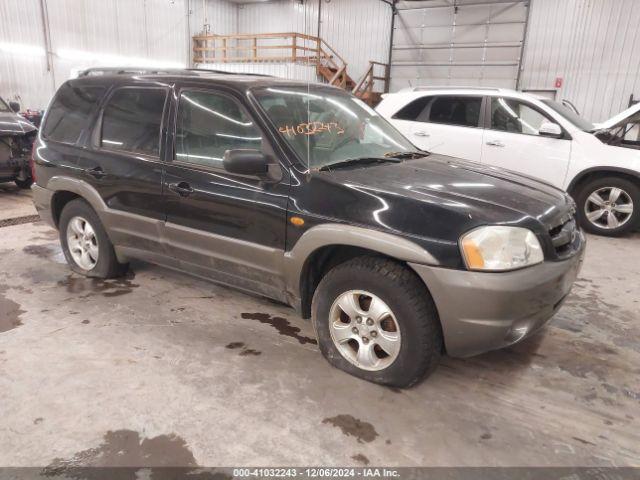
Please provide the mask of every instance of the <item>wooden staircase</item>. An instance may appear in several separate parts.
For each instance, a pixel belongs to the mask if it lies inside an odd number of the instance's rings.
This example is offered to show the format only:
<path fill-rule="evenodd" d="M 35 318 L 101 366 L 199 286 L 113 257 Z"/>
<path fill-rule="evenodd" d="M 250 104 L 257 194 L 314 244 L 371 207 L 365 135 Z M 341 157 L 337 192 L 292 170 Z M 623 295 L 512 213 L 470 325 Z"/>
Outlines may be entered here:
<path fill-rule="evenodd" d="M 388 65 L 378 62 L 371 62 L 368 71 L 356 82 L 347 71 L 347 63 L 323 38 L 299 33 L 268 33 L 270 34 L 214 35 L 197 35 L 193 37 L 193 63 L 198 64 L 287 62 L 315 66 L 318 78 L 331 85 L 337 86 L 351 92 L 373 107 L 378 103 L 383 92 L 378 91 L 379 82 L 383 81 L 383 91 L 388 91 Z M 384 66 L 384 75 L 374 74 Z"/>

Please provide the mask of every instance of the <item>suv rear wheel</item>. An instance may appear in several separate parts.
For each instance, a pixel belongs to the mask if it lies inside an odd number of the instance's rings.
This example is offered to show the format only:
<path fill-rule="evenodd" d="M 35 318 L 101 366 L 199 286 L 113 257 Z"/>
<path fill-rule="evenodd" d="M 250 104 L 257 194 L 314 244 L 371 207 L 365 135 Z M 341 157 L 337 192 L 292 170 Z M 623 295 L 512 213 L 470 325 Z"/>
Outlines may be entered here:
<path fill-rule="evenodd" d="M 85 276 L 105 279 L 120 276 L 126 272 L 129 265 L 118 263 L 113 246 L 107 235 L 105 230 L 97 215 L 91 206 L 83 200 L 77 199 L 68 203 L 63 209 L 60 217 L 59 228 L 61 243 L 66 260 L 73 271 Z"/>
<path fill-rule="evenodd" d="M 581 187 L 576 196 L 577 214 L 583 228 L 589 232 L 600 235 L 609 236 L 618 236 L 626 234 L 636 227 L 640 220 L 640 189 L 638 185 L 624 178 L 612 176 L 591 180 Z"/>
<path fill-rule="evenodd" d="M 439 361 L 443 346 L 441 329 L 435 306 L 425 286 L 415 274 L 402 265 L 390 260 L 373 257 L 359 257 L 335 267 L 325 275 L 315 292 L 312 305 L 312 318 L 321 352 L 332 365 L 353 375 L 373 382 L 396 387 L 410 387 L 434 370 Z"/>

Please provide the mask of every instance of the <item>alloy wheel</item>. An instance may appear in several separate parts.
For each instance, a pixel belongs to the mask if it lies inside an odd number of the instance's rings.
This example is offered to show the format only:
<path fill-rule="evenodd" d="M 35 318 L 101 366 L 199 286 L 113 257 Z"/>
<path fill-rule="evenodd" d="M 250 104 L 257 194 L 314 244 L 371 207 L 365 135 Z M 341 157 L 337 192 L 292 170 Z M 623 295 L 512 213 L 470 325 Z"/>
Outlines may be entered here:
<path fill-rule="evenodd" d="M 78 266 L 84 270 L 91 270 L 97 265 L 99 254 L 99 247 L 97 237 L 93 228 L 87 220 L 79 216 L 75 216 L 69 221 L 66 232 L 68 249 L 73 259 Z"/>
<path fill-rule="evenodd" d="M 389 367 L 395 360 L 400 352 L 401 340 L 401 332 L 397 321 L 393 313 L 386 303 L 377 296 L 367 291 L 351 290 L 340 295 L 334 302 L 331 308 L 329 318 L 329 329 L 334 345 L 345 359 L 359 368 L 370 371 L 378 371 Z"/>
<path fill-rule="evenodd" d="M 617 187 L 603 187 L 595 191 L 588 196 L 584 206 L 585 214 L 589 222 L 598 228 L 607 230 L 619 228 L 630 220 L 633 214 L 634 205 L 630 195 L 625 191 Z"/>

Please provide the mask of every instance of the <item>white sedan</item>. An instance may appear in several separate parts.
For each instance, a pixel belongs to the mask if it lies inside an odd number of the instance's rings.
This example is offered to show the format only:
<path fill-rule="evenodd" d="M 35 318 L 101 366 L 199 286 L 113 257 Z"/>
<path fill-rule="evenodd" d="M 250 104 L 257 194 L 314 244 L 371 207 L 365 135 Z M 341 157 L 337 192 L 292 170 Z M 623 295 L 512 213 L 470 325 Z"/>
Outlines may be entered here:
<path fill-rule="evenodd" d="M 376 110 L 421 149 L 507 169 L 539 178 L 570 193 L 576 201 L 578 219 L 584 228 L 593 233 L 612 236 L 621 235 L 640 225 L 640 104 L 635 105 L 606 122 L 596 125 L 591 124 L 566 107 L 554 101 L 507 89 L 477 88 L 434 88 L 419 87 L 385 95 Z"/>

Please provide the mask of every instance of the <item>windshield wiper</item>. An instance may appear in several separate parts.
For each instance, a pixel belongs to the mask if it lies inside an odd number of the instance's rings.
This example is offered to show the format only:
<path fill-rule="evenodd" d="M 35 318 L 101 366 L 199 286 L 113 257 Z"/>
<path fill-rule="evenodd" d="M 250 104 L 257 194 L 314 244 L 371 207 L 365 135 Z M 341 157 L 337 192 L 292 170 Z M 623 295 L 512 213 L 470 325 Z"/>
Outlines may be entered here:
<path fill-rule="evenodd" d="M 385 154 L 385 157 L 389 158 L 406 159 L 413 159 L 422 158 L 430 155 L 430 153 L 425 151 L 402 151 L 400 152 L 390 152 Z"/>
<path fill-rule="evenodd" d="M 358 157 L 339 161 L 325 165 L 319 168 L 319 171 L 326 171 L 334 169 L 347 167 L 359 164 L 376 164 L 389 162 L 394 163 L 400 163 L 403 161 L 401 159 L 390 157 Z"/>

